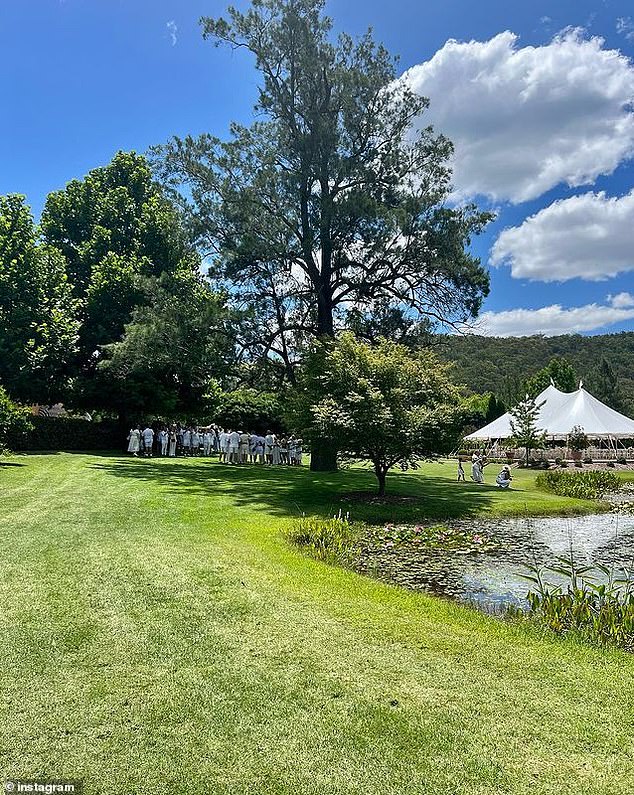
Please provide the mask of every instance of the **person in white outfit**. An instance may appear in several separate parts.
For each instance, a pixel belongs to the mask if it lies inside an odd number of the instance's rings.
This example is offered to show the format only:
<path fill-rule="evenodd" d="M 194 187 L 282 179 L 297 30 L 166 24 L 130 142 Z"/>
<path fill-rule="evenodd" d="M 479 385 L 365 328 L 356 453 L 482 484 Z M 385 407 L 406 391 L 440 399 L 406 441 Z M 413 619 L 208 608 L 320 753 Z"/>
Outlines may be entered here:
<path fill-rule="evenodd" d="M 210 456 L 212 447 L 212 434 L 210 430 L 204 431 L 203 442 L 203 450 L 205 456 Z"/>
<path fill-rule="evenodd" d="M 154 431 L 151 427 L 147 426 L 143 433 L 144 452 L 146 457 L 152 457 L 152 453 L 154 437 Z"/>
<path fill-rule="evenodd" d="M 159 438 L 161 449 L 161 456 L 167 456 L 169 440 L 169 435 L 167 429 L 163 428 L 159 434 Z"/>
<path fill-rule="evenodd" d="M 193 456 L 198 456 L 200 451 L 200 436 L 197 429 L 193 428 L 191 432 L 191 450 Z"/>
<path fill-rule="evenodd" d="M 229 463 L 236 464 L 240 463 L 239 462 L 240 433 L 237 431 L 231 431 L 229 434 Z"/>
<path fill-rule="evenodd" d="M 265 437 L 265 463 L 271 465 L 273 462 L 273 447 L 275 440 L 275 438 L 272 432 L 268 431 Z"/>
<path fill-rule="evenodd" d="M 130 431 L 127 438 L 129 443 L 127 449 L 129 453 L 136 457 L 138 455 L 140 447 L 141 432 L 139 428 L 135 426 Z"/>
<path fill-rule="evenodd" d="M 176 452 L 178 437 L 177 431 L 175 426 L 173 426 L 169 433 L 169 457 L 176 457 Z"/>
<path fill-rule="evenodd" d="M 219 458 L 220 462 L 227 463 L 228 459 L 229 434 L 223 429 L 221 429 L 219 435 Z"/>
<path fill-rule="evenodd" d="M 183 448 L 183 455 L 188 456 L 191 454 L 191 432 L 189 428 L 185 428 L 183 435 L 183 440 L 182 444 Z"/>

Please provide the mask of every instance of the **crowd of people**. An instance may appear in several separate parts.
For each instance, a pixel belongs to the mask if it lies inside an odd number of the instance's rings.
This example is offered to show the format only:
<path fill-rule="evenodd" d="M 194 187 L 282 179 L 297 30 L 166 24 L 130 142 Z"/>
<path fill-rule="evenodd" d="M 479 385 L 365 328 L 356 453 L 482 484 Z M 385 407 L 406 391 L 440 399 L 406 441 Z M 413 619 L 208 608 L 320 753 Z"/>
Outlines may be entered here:
<path fill-rule="evenodd" d="M 156 428 L 149 425 L 142 430 L 140 426 L 132 427 L 127 437 L 128 445 L 127 449 L 133 456 L 154 457 L 152 456 L 175 457 L 217 456 L 221 462 L 235 465 L 251 463 L 255 464 L 301 466 L 303 456 L 302 439 L 293 435 L 279 436 L 270 431 L 263 435 L 240 430 L 226 429 L 214 425 L 203 427 L 175 424 Z"/>
<path fill-rule="evenodd" d="M 475 483 L 484 484 L 484 469 L 488 464 L 484 451 L 476 451 L 472 454 L 471 461 L 471 478 Z M 512 479 L 509 465 L 504 465 L 496 477 L 495 485 L 500 488 L 509 489 Z M 462 483 L 466 480 L 462 457 L 458 457 L 458 473 L 457 480 Z"/>

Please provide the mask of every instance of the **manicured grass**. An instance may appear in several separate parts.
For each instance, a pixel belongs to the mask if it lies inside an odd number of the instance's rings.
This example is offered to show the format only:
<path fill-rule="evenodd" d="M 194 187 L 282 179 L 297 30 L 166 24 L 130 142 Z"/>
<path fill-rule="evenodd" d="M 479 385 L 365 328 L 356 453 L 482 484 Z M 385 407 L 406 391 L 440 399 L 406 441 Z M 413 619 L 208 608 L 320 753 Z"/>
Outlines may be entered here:
<path fill-rule="evenodd" d="M 305 470 L 230 469 L 204 460 L 131 460 L 116 456 L 60 455 L 17 457 L 1 468 L 0 687 L 0 774 L 84 778 L 86 793 L 333 794 L 337 793 L 457 795 L 631 793 L 633 756 L 634 660 L 624 653 L 600 651 L 486 617 L 455 604 L 394 588 L 312 560 L 287 544 L 281 531 L 297 513 L 329 513 L 347 505 L 338 495 L 374 486 L 371 473 L 358 470 L 318 477 Z M 513 493 L 453 482 L 454 465 L 428 464 L 422 471 L 394 477 L 388 489 L 421 498 L 418 504 L 376 506 L 353 503 L 354 518 L 387 519 L 583 510 L 590 506 L 533 491 L 533 472 L 519 472 Z"/>

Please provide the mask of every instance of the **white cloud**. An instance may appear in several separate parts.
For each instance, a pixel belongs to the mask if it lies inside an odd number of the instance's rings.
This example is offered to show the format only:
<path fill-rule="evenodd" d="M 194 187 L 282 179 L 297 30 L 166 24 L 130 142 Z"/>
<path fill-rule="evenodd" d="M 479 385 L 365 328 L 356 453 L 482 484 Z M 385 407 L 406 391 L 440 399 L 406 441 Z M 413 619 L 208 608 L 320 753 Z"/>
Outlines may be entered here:
<path fill-rule="evenodd" d="M 492 266 L 510 265 L 513 277 L 545 282 L 566 281 L 575 278 L 597 281 L 612 277 L 621 272 L 634 270 L 634 247 L 632 243 L 632 230 L 634 226 L 634 191 L 620 198 L 609 198 L 604 192 L 584 194 L 555 202 L 527 219 L 519 226 L 503 230 L 493 245 L 490 260 Z"/>
<path fill-rule="evenodd" d="M 550 336 L 599 330 L 617 323 L 634 319 L 634 308 L 620 308 L 613 305 L 591 304 L 567 309 L 558 304 L 536 309 L 516 309 L 498 312 L 483 312 L 474 333 L 490 336 L 526 336 L 538 334 Z"/>
<path fill-rule="evenodd" d="M 176 45 L 178 40 L 178 27 L 173 19 L 166 23 L 166 27 L 171 40 L 172 47 Z"/>
<path fill-rule="evenodd" d="M 627 308 L 634 307 L 634 295 L 628 292 L 622 292 L 615 295 L 609 295 L 608 300 L 611 306 L 617 308 Z"/>
<path fill-rule="evenodd" d="M 616 28 L 618 34 L 624 35 L 626 39 L 630 41 L 634 41 L 634 23 L 631 17 L 620 17 L 617 19 Z"/>
<path fill-rule="evenodd" d="M 562 182 L 574 187 L 592 183 L 600 174 L 609 174 L 625 159 L 634 154 L 634 66 L 620 51 L 604 49 L 602 38 L 585 39 L 579 29 L 562 32 L 547 45 L 519 47 L 517 36 L 506 30 L 488 41 L 461 43 L 451 39 L 428 61 L 409 69 L 403 77 L 415 91 L 430 98 L 432 106 L 421 121 L 446 134 L 455 144 L 454 181 L 458 196 L 489 195 L 494 201 L 507 200 L 517 203 L 537 197 Z"/>

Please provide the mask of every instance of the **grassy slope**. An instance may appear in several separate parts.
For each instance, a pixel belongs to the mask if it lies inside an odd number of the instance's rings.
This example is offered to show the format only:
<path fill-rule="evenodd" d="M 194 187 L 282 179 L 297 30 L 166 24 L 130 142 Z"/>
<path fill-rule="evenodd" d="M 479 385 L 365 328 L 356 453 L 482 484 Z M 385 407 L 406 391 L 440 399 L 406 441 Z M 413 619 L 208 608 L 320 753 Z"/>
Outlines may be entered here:
<path fill-rule="evenodd" d="M 493 793 L 630 793 L 632 780 L 634 704 L 634 659 L 540 636 L 443 601 L 389 587 L 308 559 L 286 545 L 279 531 L 296 511 L 327 512 L 340 506 L 332 493 L 371 485 L 371 475 L 358 471 L 318 477 L 306 471 L 229 470 L 204 461 L 136 461 L 111 457 L 60 455 L 12 459 L 21 466 L 2 467 L 0 614 L 0 775 L 44 774 L 85 778 L 87 793 L 316 793 L 427 793 L 435 795 Z M 508 494 L 442 480 L 454 470 L 430 464 L 423 473 L 394 478 L 393 489 L 426 495 L 430 515 L 572 508 L 575 502 L 524 491 Z M 364 508 L 376 518 L 400 518 L 389 508 Z M 529 487 L 532 475 L 523 472 L 517 485 Z"/>

